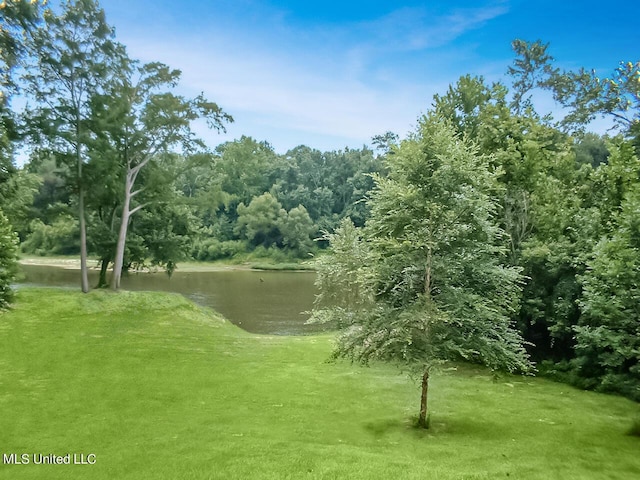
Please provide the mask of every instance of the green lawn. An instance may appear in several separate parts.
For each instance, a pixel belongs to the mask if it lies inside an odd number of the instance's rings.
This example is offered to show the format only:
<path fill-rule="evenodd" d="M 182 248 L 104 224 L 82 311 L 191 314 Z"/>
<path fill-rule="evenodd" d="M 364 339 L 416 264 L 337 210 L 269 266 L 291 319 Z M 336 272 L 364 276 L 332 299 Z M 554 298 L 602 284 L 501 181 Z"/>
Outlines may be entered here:
<path fill-rule="evenodd" d="M 95 465 L 3 465 L 0 457 L 1 479 L 334 479 L 640 479 L 640 438 L 626 435 L 640 406 L 626 399 L 575 390 L 567 386 L 535 378 L 503 377 L 496 382 L 486 370 L 463 366 L 435 374 L 431 383 L 432 428 L 427 432 L 411 426 L 419 401 L 419 387 L 389 365 L 363 368 L 346 363 L 328 364 L 331 336 L 285 337 L 251 335 L 175 294 L 96 291 L 87 295 L 60 289 L 21 289 L 14 310 L 0 315 L 0 454 L 96 454 Z"/>

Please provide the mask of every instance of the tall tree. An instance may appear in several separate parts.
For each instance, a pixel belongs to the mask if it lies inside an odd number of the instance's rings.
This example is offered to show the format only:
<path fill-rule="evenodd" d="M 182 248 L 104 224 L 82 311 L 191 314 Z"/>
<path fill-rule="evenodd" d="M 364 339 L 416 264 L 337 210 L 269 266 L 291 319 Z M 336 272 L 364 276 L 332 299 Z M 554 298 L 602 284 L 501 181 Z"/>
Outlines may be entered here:
<path fill-rule="evenodd" d="M 30 114 L 36 145 L 45 145 L 56 154 L 57 161 L 69 165 L 76 191 L 80 235 L 81 287 L 83 292 L 89 292 L 87 261 L 87 242 L 85 198 L 88 187 L 84 171 L 88 159 L 93 135 L 88 127 L 92 114 L 91 103 L 96 95 L 102 93 L 109 78 L 114 72 L 114 60 L 118 47 L 113 40 L 113 31 L 106 21 L 105 13 L 94 0 L 70 0 L 65 2 L 60 13 L 48 8 L 44 14 L 44 24 L 33 34 L 30 44 L 30 54 L 33 59 L 24 77 L 27 89 L 37 104 Z"/>
<path fill-rule="evenodd" d="M 435 107 L 438 113 L 451 121 L 456 130 L 474 140 L 483 154 L 491 155 L 492 167 L 502 169 L 504 173 L 499 180 L 504 187 L 500 195 L 500 223 L 507 233 L 509 241 L 509 264 L 523 266 L 526 278 L 520 310 L 516 316 L 519 327 L 527 340 L 536 344 L 529 347 L 535 357 L 563 359 L 571 358 L 574 333 L 572 329 L 580 315 L 576 303 L 580 290 L 576 276 L 584 267 L 582 259 L 589 241 L 578 241 L 584 232 L 580 227 L 579 212 L 585 183 L 591 169 L 588 165 L 580 169 L 572 149 L 572 139 L 544 121 L 529 106 L 518 113 L 508 100 L 509 92 L 505 85 L 497 84 L 486 86 L 482 77 L 463 77 L 442 96 L 436 96 Z M 521 69 L 536 62 L 520 62 Z M 521 91 L 521 98 L 527 98 L 527 94 Z"/>
<path fill-rule="evenodd" d="M 176 150 L 191 153 L 199 149 L 204 150 L 205 146 L 193 133 L 192 122 L 199 119 L 205 119 L 209 127 L 224 131 L 224 123 L 234 120 L 215 103 L 209 101 L 202 94 L 189 100 L 170 91 L 177 85 L 181 73 L 161 63 L 155 62 L 142 65 L 129 59 L 123 52 L 118 67 L 119 74 L 114 79 L 105 95 L 93 99 L 94 126 L 97 136 L 108 144 L 109 148 L 103 156 L 110 157 L 122 167 L 123 190 L 122 205 L 111 283 L 113 289 L 119 289 L 124 259 L 127 234 L 131 216 L 155 200 L 153 193 L 158 193 L 159 189 L 149 189 L 138 180 L 144 178 L 141 174 L 151 164 L 158 166 L 172 158 L 170 153 Z M 146 193 L 147 200 L 138 201 Z M 157 174 L 153 179 L 158 180 Z"/>
<path fill-rule="evenodd" d="M 13 279 L 16 273 L 17 267 L 17 236 L 13 231 L 9 223 L 0 209 L 0 311 L 6 309 L 13 297 L 13 292 L 11 285 Z"/>
<path fill-rule="evenodd" d="M 238 234 L 245 238 L 255 246 L 261 245 L 269 247 L 282 241 L 282 235 L 280 231 L 280 226 L 287 214 L 275 197 L 269 193 L 264 194 L 253 198 L 250 203 L 246 207 L 243 202 L 238 205 L 238 221 L 236 229 Z"/>
<path fill-rule="evenodd" d="M 547 51 L 550 44 L 544 44 L 539 41 L 529 42 L 517 39 L 511 44 L 516 54 L 513 66 L 509 67 L 508 72 L 513 79 L 513 99 L 512 106 L 519 115 L 528 107 L 532 108 L 531 93 L 537 89 L 549 91 L 560 105 L 566 109 L 567 113 L 557 124 L 564 132 L 583 133 L 590 122 L 599 116 L 610 116 L 618 129 L 633 140 L 636 148 L 640 148 L 640 61 L 622 61 L 611 75 L 607 76 L 583 67 L 575 71 L 569 70 L 562 70 L 554 66 L 554 59 Z"/>
<path fill-rule="evenodd" d="M 511 106 L 517 115 L 524 114 L 526 110 L 534 110 L 532 99 L 532 95 L 533 91 L 540 87 L 549 77 L 556 74 L 557 70 L 552 67 L 553 58 L 547 51 L 550 44 L 544 44 L 539 40 L 532 42 L 527 42 L 521 39 L 517 39 L 512 42 L 512 48 L 516 55 L 513 65 L 509 67 L 507 72 L 513 79 L 513 94 Z"/>
<path fill-rule="evenodd" d="M 13 161 L 13 144 L 17 137 L 15 115 L 11 108 L 10 99 L 17 89 L 13 76 L 14 69 L 25 53 L 24 39 L 33 28 L 39 18 L 39 2 L 27 0 L 5 0 L 0 5 L 0 208 L 0 310 L 7 307 L 13 296 L 11 285 L 17 270 L 17 236 L 2 210 L 9 206 L 9 210 L 20 210 L 22 191 L 19 187 L 23 177 L 13 181 L 16 172 Z"/>
<path fill-rule="evenodd" d="M 10 99 L 16 91 L 18 87 L 13 77 L 14 69 L 25 55 L 25 44 L 24 40 L 33 29 L 39 19 L 40 3 L 29 0 L 7 0 L 0 3 L 0 185 L 8 179 L 9 175 L 14 169 L 12 159 L 13 153 L 12 144 L 17 134 L 14 113 L 11 109 Z"/>
<path fill-rule="evenodd" d="M 575 328 L 576 344 L 576 357 L 573 362 L 577 376 L 582 379 L 582 386 L 620 393 L 640 401 L 640 292 L 638 288 L 640 284 L 640 182 L 636 181 L 632 188 L 625 196 L 619 210 L 611 219 L 616 225 L 615 230 L 596 245 L 593 258 L 588 262 L 588 269 L 582 277 L 584 293 L 580 301 L 580 307 L 583 314 Z"/>
<path fill-rule="evenodd" d="M 577 71 L 555 72 L 542 86 L 551 90 L 555 99 L 569 111 L 568 115 L 562 120 L 561 125 L 567 129 L 582 131 L 588 123 L 599 115 L 610 115 L 621 131 L 636 139 L 636 149 L 640 144 L 640 61 L 632 62 L 621 62 L 610 77 L 600 75 L 594 70 L 589 70 L 582 68 Z"/>
<path fill-rule="evenodd" d="M 461 359 L 485 364 L 495 369 L 527 371 L 530 366 L 520 335 L 511 327 L 509 317 L 514 311 L 518 302 L 520 276 L 518 268 L 505 266 L 506 234 L 497 225 L 498 204 L 495 198 L 500 187 L 497 181 L 499 171 L 491 170 L 488 157 L 479 154 L 474 146 L 456 134 L 449 125 L 433 115 L 422 119 L 417 132 L 400 146 L 388 160 L 389 174 L 388 178 L 374 177 L 377 185 L 370 198 L 371 216 L 361 234 L 364 241 L 357 242 L 352 255 L 329 256 L 319 264 L 319 286 L 326 285 L 325 276 L 357 277 L 352 286 L 343 286 L 358 300 L 330 305 L 315 310 L 313 317 L 317 321 L 338 320 L 343 329 L 338 339 L 335 355 L 364 363 L 375 359 L 399 362 L 419 371 L 422 377 L 422 389 L 419 425 L 427 427 L 427 396 L 429 375 L 433 367 L 443 361 Z M 333 242 L 343 246 L 342 236 L 357 237 L 344 226 Z M 353 260 L 353 255 L 367 257 L 367 263 L 358 266 Z M 330 291 L 320 293 L 318 301 L 321 306 Z"/>
<path fill-rule="evenodd" d="M 600 164 L 591 177 L 586 204 L 580 219 L 583 226 L 579 236 L 591 242 L 590 248 L 581 260 L 586 264 L 579 276 L 582 291 L 578 303 L 581 315 L 572 330 L 575 340 L 575 357 L 571 363 L 573 374 L 572 379 L 583 387 L 621 393 L 635 399 L 640 399 L 640 376 L 638 346 L 640 319 L 638 284 L 640 280 L 640 223 L 640 161 L 635 154 L 633 144 L 618 137 L 608 143 L 609 156 L 607 164 Z"/>

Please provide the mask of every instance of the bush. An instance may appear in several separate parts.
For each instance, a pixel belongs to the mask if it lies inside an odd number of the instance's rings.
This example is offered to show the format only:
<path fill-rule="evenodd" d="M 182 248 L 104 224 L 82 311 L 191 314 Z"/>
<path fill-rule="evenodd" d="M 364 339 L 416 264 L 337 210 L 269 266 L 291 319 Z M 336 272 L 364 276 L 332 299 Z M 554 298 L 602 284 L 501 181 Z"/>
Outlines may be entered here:
<path fill-rule="evenodd" d="M 59 254 L 66 255 L 79 253 L 79 232 L 77 220 L 70 216 L 66 215 L 60 215 L 50 226 L 37 219 L 31 222 L 30 228 L 31 232 L 22 245 L 22 250 L 26 253 L 33 253 L 39 255 L 54 255 Z"/>
<path fill-rule="evenodd" d="M 11 285 L 17 272 L 17 236 L 9 223 L 1 209 L 0 211 L 0 310 L 7 308 L 13 297 L 13 292 Z"/>
<path fill-rule="evenodd" d="M 245 242 L 237 240 L 223 241 L 213 238 L 209 238 L 200 241 L 195 245 L 192 254 L 195 259 L 202 261 L 211 261 L 231 258 L 238 254 L 246 251 Z"/>

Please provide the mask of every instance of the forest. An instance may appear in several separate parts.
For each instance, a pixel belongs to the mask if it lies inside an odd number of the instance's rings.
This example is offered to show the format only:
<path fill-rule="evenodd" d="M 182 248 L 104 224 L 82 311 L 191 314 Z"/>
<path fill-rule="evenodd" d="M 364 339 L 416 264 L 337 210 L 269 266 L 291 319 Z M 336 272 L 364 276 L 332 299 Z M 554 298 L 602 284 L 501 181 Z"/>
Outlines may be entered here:
<path fill-rule="evenodd" d="M 407 338 L 342 336 L 340 354 L 365 362 L 375 357 L 414 362 L 413 354 L 487 362 L 486 358 L 502 358 L 494 366 L 515 370 L 534 370 L 585 389 L 613 392 L 640 402 L 640 60 L 614 59 L 606 76 L 589 69 L 562 70 L 552 55 L 553 46 L 539 41 L 513 40 L 514 59 L 502 82 L 490 83 L 470 73 L 433 98 L 414 132 L 383 132 L 361 148 L 324 152 L 302 144 L 281 155 L 266 141 L 246 136 L 214 146 L 205 145 L 193 132 L 196 119 L 222 132 L 234 117 L 204 95 L 186 99 L 175 91 L 182 73 L 163 63 L 139 63 L 117 41 L 97 1 L 78 0 L 54 11 L 36 1 L 2 1 L 0 33 L 0 308 L 10 305 L 18 255 L 81 255 L 84 291 L 109 285 L 117 290 L 123 271 L 157 265 L 172 273 L 184 260 L 235 262 L 266 257 L 281 263 L 316 259 L 321 290 L 315 321 L 343 322 L 347 316 L 369 316 L 366 325 L 394 321 L 402 335 L 425 327 L 416 323 L 431 303 L 455 320 L 480 316 L 506 329 L 496 337 L 499 345 L 464 345 L 448 336 L 436 337 L 417 353 L 406 347 Z M 100 261 L 100 285 L 89 285 L 86 275 L 88 258 Z M 590 132 L 590 122 L 601 117 L 612 119 L 612 128 L 605 135 Z M 553 98 L 561 114 L 536 110 L 538 97 Z M 17 166 L 17 151 L 29 152 L 25 165 Z M 14 107 L 16 97 L 29 98 L 26 109 Z M 464 323 L 474 335 L 487 324 Z M 522 338 L 526 349 L 508 330 L 507 322 Z M 432 351 L 438 340 L 452 348 Z"/>

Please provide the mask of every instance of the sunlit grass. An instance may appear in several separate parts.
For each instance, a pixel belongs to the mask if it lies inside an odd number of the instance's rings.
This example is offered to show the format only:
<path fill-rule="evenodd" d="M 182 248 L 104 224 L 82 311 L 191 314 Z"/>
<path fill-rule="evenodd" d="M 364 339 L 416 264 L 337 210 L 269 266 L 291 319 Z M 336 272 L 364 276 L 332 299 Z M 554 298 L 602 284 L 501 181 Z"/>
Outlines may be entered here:
<path fill-rule="evenodd" d="M 581 391 L 540 379 L 508 376 L 496 380 L 483 369 L 463 366 L 434 374 L 430 392 L 432 428 L 426 432 L 412 426 L 419 399 L 418 386 L 389 366 L 362 368 L 345 363 L 328 364 L 331 336 L 283 337 L 251 335 L 176 295 L 160 293 L 96 292 L 87 295 L 54 289 L 21 289 L 14 310 L 0 317 L 0 453 L 96 454 L 96 465 L 0 465 L 0 478 L 13 479 L 147 479 L 284 479 L 288 478 L 409 479 L 550 479 L 640 479 L 640 439 L 626 434 L 640 411 L 638 405 L 625 399 Z"/>

